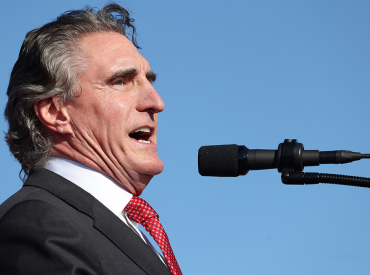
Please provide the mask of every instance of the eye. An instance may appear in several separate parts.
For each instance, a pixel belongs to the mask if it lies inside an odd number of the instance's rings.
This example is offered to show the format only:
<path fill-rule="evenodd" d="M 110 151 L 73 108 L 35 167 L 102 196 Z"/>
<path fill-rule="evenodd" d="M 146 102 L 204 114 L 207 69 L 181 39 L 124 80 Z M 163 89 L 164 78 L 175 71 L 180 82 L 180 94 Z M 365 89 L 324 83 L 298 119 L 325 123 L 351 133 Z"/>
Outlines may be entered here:
<path fill-rule="evenodd" d="M 113 83 L 115 85 L 123 85 L 124 84 L 122 80 L 118 80 Z"/>

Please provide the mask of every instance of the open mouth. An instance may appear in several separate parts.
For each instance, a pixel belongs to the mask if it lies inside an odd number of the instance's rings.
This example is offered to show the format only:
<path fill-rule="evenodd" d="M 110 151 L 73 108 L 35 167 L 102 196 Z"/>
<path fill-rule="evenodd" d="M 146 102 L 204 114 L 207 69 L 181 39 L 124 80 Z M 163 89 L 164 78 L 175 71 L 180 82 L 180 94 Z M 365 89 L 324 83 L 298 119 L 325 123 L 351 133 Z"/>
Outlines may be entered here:
<path fill-rule="evenodd" d="M 149 139 L 151 136 L 151 130 L 147 127 L 142 127 L 130 133 L 129 136 L 130 137 L 138 141 L 138 142 L 145 143 L 151 143 Z"/>

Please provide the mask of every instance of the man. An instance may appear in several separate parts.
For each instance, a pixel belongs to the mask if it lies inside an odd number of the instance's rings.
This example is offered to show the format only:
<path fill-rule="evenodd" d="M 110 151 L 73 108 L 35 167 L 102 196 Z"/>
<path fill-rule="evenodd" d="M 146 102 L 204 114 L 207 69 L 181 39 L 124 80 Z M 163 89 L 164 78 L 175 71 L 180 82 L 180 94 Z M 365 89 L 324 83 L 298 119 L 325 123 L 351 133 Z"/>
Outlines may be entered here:
<path fill-rule="evenodd" d="M 163 170 L 163 164 L 157 155 L 156 139 L 157 127 L 157 113 L 164 110 L 164 103 L 151 84 L 156 78 L 147 61 L 138 53 L 134 27 L 127 11 L 117 4 L 111 4 L 96 12 L 90 8 L 65 13 L 52 22 L 27 34 L 11 76 L 7 93 L 9 97 L 5 112 L 10 128 L 5 137 L 12 153 L 18 159 L 27 178 L 22 189 L 0 206 L 0 274 L 181 274 L 167 238 L 153 210 L 138 197 L 152 178 Z M 157 242 L 164 256 L 158 254 L 146 237 L 137 228 L 137 222 L 141 223 Z M 152 214 L 138 213 L 143 208 Z M 130 29 L 132 43 L 128 38 Z"/>

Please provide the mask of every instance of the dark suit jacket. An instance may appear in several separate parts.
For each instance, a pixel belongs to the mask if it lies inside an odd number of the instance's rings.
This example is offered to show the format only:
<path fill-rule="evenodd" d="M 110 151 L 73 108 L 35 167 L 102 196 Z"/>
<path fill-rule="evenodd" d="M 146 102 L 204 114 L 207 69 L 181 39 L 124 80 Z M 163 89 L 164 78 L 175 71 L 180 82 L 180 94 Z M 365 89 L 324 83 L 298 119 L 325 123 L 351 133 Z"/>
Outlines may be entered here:
<path fill-rule="evenodd" d="M 167 267 L 163 264 L 155 253 L 125 224 L 115 215 L 92 196 L 71 182 L 56 174 L 46 169 L 39 168 L 32 170 L 22 189 L 0 206 L 0 274 L 33 274 L 37 275 L 50 274 L 54 275 L 65 274 L 160 274 L 172 275 Z"/>

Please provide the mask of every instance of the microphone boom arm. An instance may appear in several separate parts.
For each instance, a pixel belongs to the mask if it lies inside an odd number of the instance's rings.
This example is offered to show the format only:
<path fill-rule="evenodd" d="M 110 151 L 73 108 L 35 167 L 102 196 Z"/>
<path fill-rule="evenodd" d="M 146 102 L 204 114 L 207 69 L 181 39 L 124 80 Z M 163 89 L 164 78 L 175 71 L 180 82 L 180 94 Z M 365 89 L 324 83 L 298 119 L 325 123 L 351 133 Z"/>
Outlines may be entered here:
<path fill-rule="evenodd" d="M 353 186 L 370 188 L 370 178 L 343 175 L 320 173 L 308 173 L 302 172 L 304 168 L 304 164 L 308 166 L 329 163 L 337 164 L 342 163 L 348 163 L 363 158 L 367 158 L 369 155 L 362 155 L 359 153 L 347 151 L 326 151 L 322 152 L 316 151 L 304 151 L 303 145 L 294 139 L 287 139 L 279 145 L 278 152 L 278 171 L 281 172 L 281 180 L 284 184 L 291 185 L 316 184 L 321 183 L 335 184 Z M 306 159 L 303 158 L 306 152 Z"/>
<path fill-rule="evenodd" d="M 297 172 L 291 172 L 285 171 L 287 172 L 282 172 L 281 176 L 281 180 L 284 184 L 291 185 L 317 184 L 321 183 L 344 185 L 370 188 L 370 178 L 343 175 L 322 173 Z"/>

